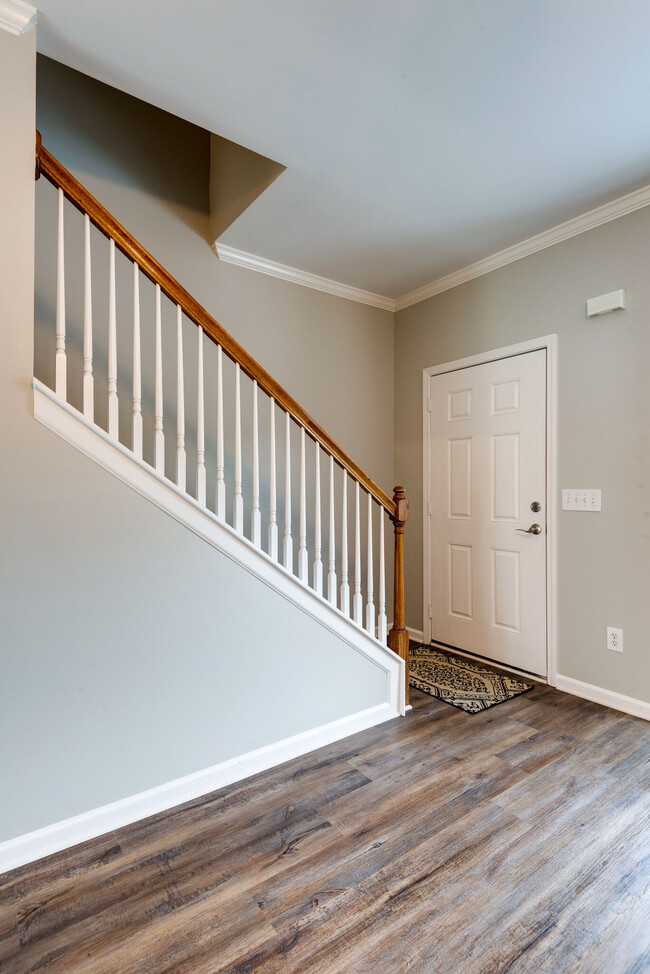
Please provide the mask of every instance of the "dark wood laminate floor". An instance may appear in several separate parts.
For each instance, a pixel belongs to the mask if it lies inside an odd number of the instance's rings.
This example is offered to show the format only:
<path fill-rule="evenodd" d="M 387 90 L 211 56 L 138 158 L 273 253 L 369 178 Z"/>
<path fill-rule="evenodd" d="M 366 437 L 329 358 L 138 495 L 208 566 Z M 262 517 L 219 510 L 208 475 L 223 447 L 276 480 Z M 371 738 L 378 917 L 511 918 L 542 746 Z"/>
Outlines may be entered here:
<path fill-rule="evenodd" d="M 5 974 L 216 974 L 220 972 L 346 972 L 444 972 L 450 974 L 501 972 L 640 974 L 650 968 L 650 724 L 539 685 L 529 693 L 472 717 L 414 690 L 409 716 L 363 733 L 181 807 L 0 877 L 0 970 Z"/>

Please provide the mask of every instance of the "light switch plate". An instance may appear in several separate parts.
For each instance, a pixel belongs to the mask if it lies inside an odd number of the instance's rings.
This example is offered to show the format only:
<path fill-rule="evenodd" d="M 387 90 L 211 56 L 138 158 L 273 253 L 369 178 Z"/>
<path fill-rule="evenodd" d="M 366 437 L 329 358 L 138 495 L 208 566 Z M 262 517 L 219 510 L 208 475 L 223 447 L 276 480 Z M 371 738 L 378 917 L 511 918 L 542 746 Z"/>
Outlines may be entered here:
<path fill-rule="evenodd" d="M 562 489 L 562 510 L 601 512 L 601 489 Z"/>

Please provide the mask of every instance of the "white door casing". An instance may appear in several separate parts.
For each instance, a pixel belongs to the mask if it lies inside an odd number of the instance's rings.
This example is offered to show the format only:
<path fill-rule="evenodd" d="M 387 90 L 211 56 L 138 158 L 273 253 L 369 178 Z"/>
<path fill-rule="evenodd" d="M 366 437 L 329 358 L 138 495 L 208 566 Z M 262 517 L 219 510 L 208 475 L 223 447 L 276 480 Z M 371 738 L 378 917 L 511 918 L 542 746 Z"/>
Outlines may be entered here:
<path fill-rule="evenodd" d="M 554 569 L 554 519 L 555 335 L 545 339 L 425 370 L 424 484 L 425 514 L 424 561 L 425 591 L 425 637 L 465 651 L 554 681 L 555 668 Z M 535 523 L 540 526 L 540 534 L 522 533 Z M 537 513 L 530 508 L 535 501 L 541 506 Z"/>

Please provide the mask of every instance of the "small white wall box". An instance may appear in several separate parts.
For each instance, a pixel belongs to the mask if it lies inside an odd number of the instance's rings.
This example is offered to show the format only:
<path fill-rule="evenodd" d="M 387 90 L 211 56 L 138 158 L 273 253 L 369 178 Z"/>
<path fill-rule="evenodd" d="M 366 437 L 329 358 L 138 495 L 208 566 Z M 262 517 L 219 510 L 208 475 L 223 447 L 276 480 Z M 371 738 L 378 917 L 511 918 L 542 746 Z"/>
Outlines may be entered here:
<path fill-rule="evenodd" d="M 625 300 L 625 289 L 620 289 L 587 300 L 587 317 L 590 318 L 596 316 L 603 315 L 626 307 Z"/>

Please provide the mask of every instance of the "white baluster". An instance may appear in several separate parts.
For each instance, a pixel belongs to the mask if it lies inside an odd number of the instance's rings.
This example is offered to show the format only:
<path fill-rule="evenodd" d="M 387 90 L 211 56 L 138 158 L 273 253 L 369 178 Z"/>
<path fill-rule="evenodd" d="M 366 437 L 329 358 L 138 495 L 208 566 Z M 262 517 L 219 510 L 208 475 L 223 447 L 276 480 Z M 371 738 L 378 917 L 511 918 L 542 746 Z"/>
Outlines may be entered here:
<path fill-rule="evenodd" d="M 335 518 L 334 495 L 334 459 L 330 455 L 329 500 L 329 560 L 328 583 L 328 601 L 335 606 L 337 605 L 337 580 L 335 566 Z"/>
<path fill-rule="evenodd" d="M 258 388 L 257 381 L 254 379 L 253 386 L 253 489 L 251 520 L 251 540 L 257 547 L 261 547 L 261 522 L 259 476 L 259 441 L 258 418 Z"/>
<path fill-rule="evenodd" d="M 323 588 L 323 569 L 321 557 L 321 489 L 320 466 L 320 446 L 316 441 L 315 466 L 315 558 L 313 568 L 313 588 L 319 596 L 322 596 Z"/>
<path fill-rule="evenodd" d="M 84 319 L 83 346 L 83 413 L 91 423 L 94 419 L 94 391 L 93 368 L 92 305 L 91 262 L 90 233 L 90 220 L 87 213 L 84 217 Z"/>
<path fill-rule="evenodd" d="M 270 492 L 269 497 L 270 509 L 268 539 L 269 554 L 271 558 L 277 561 L 278 557 L 278 537 L 277 514 L 276 483 L 276 458 L 275 435 L 275 403 L 273 397 L 270 400 Z"/>
<path fill-rule="evenodd" d="M 300 516 L 299 539 L 298 568 L 299 580 L 308 585 L 308 556 L 306 542 L 306 480 L 305 457 L 305 428 L 301 427 L 300 481 Z"/>
<path fill-rule="evenodd" d="M 363 623 L 363 606 L 361 590 L 361 564 L 360 541 L 360 502 L 359 483 L 355 480 L 355 571 L 353 605 L 353 619 L 360 627 Z"/>
<path fill-rule="evenodd" d="M 141 393 L 141 345 L 140 322 L 139 273 L 139 266 L 134 262 L 133 267 L 134 274 L 133 289 L 133 319 L 134 323 L 133 334 L 133 393 L 132 448 L 135 455 L 141 459 L 143 451 L 143 435 Z"/>
<path fill-rule="evenodd" d="M 341 577 L 340 600 L 340 608 L 345 615 L 349 616 L 350 612 L 350 589 L 348 579 L 348 538 L 347 515 L 347 472 L 343 468 L 342 516 L 341 553 Z"/>
<path fill-rule="evenodd" d="M 366 629 L 371 635 L 375 636 L 375 608 L 373 598 L 373 548 L 372 525 L 372 496 L 368 493 L 368 529 L 367 570 L 367 593 L 366 616 Z"/>
<path fill-rule="evenodd" d="M 163 420 L 163 387 L 161 317 L 161 295 L 160 286 L 156 283 L 155 314 L 155 393 L 154 416 L 154 467 L 159 474 L 164 475 L 165 468 Z"/>
<path fill-rule="evenodd" d="M 290 415 L 287 411 L 286 416 L 286 432 L 285 439 L 286 443 L 285 456 L 285 524 L 283 548 L 283 563 L 285 568 L 293 574 L 293 544 L 291 534 L 291 455 L 290 432 Z"/>
<path fill-rule="evenodd" d="M 197 460 L 196 493 L 198 503 L 205 507 L 206 501 L 206 477 L 205 454 L 204 379 L 203 336 L 203 331 L 199 326 L 198 331 L 197 387 Z"/>
<path fill-rule="evenodd" d="M 238 533 L 243 534 L 243 516 L 242 471 L 241 444 L 241 403 L 240 380 L 240 365 L 236 362 L 235 369 L 235 485 L 233 526 Z"/>
<path fill-rule="evenodd" d="M 66 401 L 67 395 L 66 331 L 65 286 L 64 222 L 64 197 L 63 190 L 59 188 L 58 193 L 58 225 L 57 248 L 57 293 L 56 316 L 56 345 L 55 368 L 55 393 L 60 398 Z"/>
<path fill-rule="evenodd" d="M 387 644 L 387 620 L 385 602 L 385 557 L 384 534 L 384 509 L 380 506 L 379 561 L 379 604 L 378 627 L 378 640 L 384 644 Z"/>
<path fill-rule="evenodd" d="M 115 253 L 115 242 L 111 237 L 109 245 L 109 327 L 108 350 L 108 433 L 114 440 L 119 440 L 119 413 L 117 387 L 116 309 Z"/>
<path fill-rule="evenodd" d="M 178 487 L 184 491 L 186 490 L 186 465 L 185 432 L 184 389 L 183 349 L 182 328 L 182 308 L 177 304 L 177 444 L 176 467 L 176 482 Z"/>
<path fill-rule="evenodd" d="M 224 471 L 224 429 L 223 386 L 222 347 L 217 345 L 217 478 L 215 492 L 215 513 L 220 519 L 225 520 L 226 512 L 226 495 Z"/>

